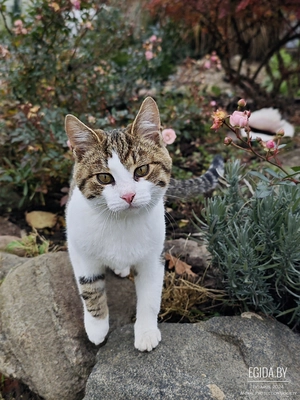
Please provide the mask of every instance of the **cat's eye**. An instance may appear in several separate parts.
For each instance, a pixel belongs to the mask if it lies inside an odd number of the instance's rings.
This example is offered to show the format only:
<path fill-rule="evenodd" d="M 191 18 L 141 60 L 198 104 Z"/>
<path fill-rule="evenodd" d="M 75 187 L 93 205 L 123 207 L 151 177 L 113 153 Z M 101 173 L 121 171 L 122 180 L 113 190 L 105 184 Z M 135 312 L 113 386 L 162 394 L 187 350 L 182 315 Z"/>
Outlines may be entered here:
<path fill-rule="evenodd" d="M 137 168 L 136 169 L 134 173 L 134 176 L 137 178 L 143 177 L 147 175 L 149 171 L 149 165 L 144 165 L 142 166 L 141 166 Z"/>
<path fill-rule="evenodd" d="M 97 177 L 98 181 L 102 184 L 106 184 L 104 185 L 110 184 L 114 182 L 114 179 L 112 175 L 107 173 L 101 173 L 97 175 Z"/>

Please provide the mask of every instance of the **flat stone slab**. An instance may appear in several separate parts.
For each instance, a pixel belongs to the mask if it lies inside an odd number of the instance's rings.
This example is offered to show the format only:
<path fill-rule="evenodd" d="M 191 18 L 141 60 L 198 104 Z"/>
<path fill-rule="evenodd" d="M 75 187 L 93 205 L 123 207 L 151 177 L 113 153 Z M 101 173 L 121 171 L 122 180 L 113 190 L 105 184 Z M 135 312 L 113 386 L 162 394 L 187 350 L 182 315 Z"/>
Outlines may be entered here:
<path fill-rule="evenodd" d="M 129 325 L 117 330 L 111 334 L 106 345 L 100 349 L 97 355 L 97 362 L 88 380 L 84 400 L 123 400 L 136 399 L 140 400 L 161 399 L 198 399 L 233 400 L 300 399 L 300 337 L 280 323 L 266 319 L 262 320 L 252 315 L 252 318 L 232 317 L 220 317 L 196 324 L 160 324 L 163 341 L 155 350 L 149 353 L 141 353 L 133 348 L 133 326 Z"/>

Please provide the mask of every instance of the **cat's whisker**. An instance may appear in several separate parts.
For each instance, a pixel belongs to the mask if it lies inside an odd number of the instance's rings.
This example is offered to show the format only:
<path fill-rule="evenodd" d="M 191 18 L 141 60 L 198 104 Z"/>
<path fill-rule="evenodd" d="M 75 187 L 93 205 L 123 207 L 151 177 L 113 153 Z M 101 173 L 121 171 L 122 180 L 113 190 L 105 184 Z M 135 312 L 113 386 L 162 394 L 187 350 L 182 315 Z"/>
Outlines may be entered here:
<path fill-rule="evenodd" d="M 169 198 L 170 199 L 181 200 L 185 198 L 185 196 L 183 195 L 179 196 L 179 195 L 166 194 L 167 202 Z"/>

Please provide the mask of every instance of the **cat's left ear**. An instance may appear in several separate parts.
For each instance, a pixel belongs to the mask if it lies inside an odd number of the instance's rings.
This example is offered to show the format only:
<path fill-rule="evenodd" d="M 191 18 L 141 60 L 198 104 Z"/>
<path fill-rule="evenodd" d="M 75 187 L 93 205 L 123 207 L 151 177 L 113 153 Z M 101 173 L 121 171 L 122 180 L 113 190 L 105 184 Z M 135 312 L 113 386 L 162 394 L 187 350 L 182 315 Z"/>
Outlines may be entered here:
<path fill-rule="evenodd" d="M 69 113 L 65 119 L 65 129 L 72 148 L 75 150 L 76 155 L 80 156 L 87 150 L 96 144 L 101 142 L 101 134 L 100 136 L 101 131 L 97 130 L 98 134 L 88 127 L 77 118 Z"/>
<path fill-rule="evenodd" d="M 138 135 L 143 136 L 152 140 L 158 143 L 162 143 L 162 140 L 160 132 L 160 117 L 158 108 L 156 103 L 153 98 L 147 97 L 143 102 L 137 115 L 132 125 L 131 130 L 132 135 Z"/>

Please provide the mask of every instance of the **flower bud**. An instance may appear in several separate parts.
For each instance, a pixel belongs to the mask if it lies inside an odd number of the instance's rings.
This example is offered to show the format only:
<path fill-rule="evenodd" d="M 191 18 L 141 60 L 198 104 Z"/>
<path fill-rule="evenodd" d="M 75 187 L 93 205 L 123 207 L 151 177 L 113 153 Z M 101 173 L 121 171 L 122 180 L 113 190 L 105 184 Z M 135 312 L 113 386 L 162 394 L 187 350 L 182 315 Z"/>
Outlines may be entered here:
<path fill-rule="evenodd" d="M 276 134 L 278 136 L 283 137 L 285 133 L 283 129 L 281 129 L 277 131 Z"/>
<path fill-rule="evenodd" d="M 240 99 L 237 104 L 239 107 L 245 107 L 247 103 L 246 102 L 244 99 Z"/>
<path fill-rule="evenodd" d="M 231 144 L 233 140 L 231 137 L 225 137 L 224 142 L 225 145 L 227 146 Z"/>
<path fill-rule="evenodd" d="M 266 148 L 269 149 L 274 149 L 276 145 L 274 141 L 272 140 L 270 140 L 266 142 Z"/>

